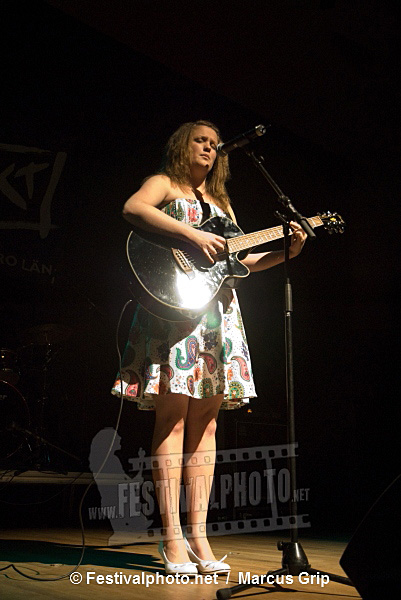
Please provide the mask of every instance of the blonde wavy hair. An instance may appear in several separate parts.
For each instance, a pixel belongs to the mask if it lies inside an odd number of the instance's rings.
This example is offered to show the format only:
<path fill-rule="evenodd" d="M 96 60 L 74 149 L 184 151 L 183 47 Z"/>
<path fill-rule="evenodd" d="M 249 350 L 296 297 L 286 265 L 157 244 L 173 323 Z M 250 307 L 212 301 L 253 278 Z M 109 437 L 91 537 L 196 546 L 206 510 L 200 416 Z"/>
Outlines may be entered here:
<path fill-rule="evenodd" d="M 205 120 L 197 120 L 199 121 L 185 123 L 180 126 L 170 137 L 165 148 L 165 153 L 163 163 L 159 173 L 167 175 L 174 184 L 184 188 L 190 185 L 190 154 L 189 143 L 191 133 L 195 127 L 201 126 L 205 126 L 214 130 L 217 136 L 218 143 L 222 142 L 219 130 L 213 123 Z M 216 203 L 223 211 L 228 212 L 230 204 L 230 200 L 225 185 L 230 176 L 228 161 L 228 156 L 222 156 L 218 154 L 211 170 L 208 174 L 206 180 L 206 192 L 214 199 Z"/>

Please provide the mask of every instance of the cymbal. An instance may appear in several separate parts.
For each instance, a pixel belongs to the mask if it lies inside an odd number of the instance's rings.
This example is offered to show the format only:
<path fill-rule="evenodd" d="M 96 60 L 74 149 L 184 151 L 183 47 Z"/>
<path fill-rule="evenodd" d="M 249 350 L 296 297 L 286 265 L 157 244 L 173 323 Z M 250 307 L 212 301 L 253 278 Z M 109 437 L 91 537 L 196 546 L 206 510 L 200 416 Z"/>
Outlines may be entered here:
<path fill-rule="evenodd" d="M 20 337 L 23 344 L 26 345 L 30 344 L 45 345 L 63 342 L 69 338 L 72 332 L 71 328 L 65 325 L 57 324 L 43 324 L 29 328 L 23 331 Z"/>

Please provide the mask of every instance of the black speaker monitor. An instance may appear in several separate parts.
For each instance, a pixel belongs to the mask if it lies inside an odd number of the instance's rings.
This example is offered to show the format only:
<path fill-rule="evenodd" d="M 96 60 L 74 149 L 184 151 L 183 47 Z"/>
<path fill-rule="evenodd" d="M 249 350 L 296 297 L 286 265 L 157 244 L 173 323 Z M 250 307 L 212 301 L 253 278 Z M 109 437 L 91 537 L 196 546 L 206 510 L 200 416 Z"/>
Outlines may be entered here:
<path fill-rule="evenodd" d="M 393 482 L 382 494 L 371 508 L 362 521 L 351 539 L 340 560 L 340 564 L 353 583 L 363 600 L 392 600 L 401 596 L 400 586 L 401 568 L 401 474 Z"/>

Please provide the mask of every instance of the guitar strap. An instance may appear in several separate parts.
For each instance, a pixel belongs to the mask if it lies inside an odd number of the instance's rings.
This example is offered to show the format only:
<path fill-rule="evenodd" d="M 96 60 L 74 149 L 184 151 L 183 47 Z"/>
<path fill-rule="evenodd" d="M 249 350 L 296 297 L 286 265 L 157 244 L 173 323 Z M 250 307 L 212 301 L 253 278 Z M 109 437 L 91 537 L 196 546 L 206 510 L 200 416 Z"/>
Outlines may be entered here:
<path fill-rule="evenodd" d="M 209 219 L 211 213 L 210 204 L 202 200 L 199 200 L 200 203 L 202 208 L 202 219 L 200 225 L 201 225 L 208 219 Z"/>
<path fill-rule="evenodd" d="M 236 287 L 238 283 L 236 278 L 226 279 L 226 281 L 222 285 L 220 292 L 219 291 L 221 301 L 223 302 L 223 312 L 225 313 L 230 305 L 233 298 L 233 293 L 231 288 Z M 199 200 L 201 204 L 202 210 L 202 216 L 201 225 L 209 218 L 211 213 L 210 204 L 203 201 L 204 200 Z"/>

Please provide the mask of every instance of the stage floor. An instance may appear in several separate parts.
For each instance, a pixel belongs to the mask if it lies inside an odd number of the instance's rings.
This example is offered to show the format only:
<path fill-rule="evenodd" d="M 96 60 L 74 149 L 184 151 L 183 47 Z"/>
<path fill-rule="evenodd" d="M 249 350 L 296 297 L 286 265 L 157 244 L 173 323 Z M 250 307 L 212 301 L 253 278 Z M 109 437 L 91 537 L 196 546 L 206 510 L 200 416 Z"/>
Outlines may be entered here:
<path fill-rule="evenodd" d="M 68 600 L 72 598 L 89 599 L 118 598 L 164 598 L 194 600 L 210 600 L 215 598 L 218 589 L 237 585 L 240 579 L 264 574 L 281 566 L 281 554 L 276 547 L 277 540 L 288 538 L 257 535 L 230 535 L 211 538 L 211 543 L 217 557 L 228 555 L 226 560 L 232 565 L 230 577 L 222 576 L 215 582 L 211 576 L 208 581 L 169 582 L 165 580 L 164 568 L 158 552 L 156 541 L 109 547 L 110 530 L 86 531 L 86 549 L 82 564 L 78 570 L 83 579 L 81 583 L 73 584 L 68 578 L 57 581 L 43 582 L 26 579 L 12 568 L 0 571 L 0 595 L 3 600 L 24 600 L 28 597 L 33 600 L 56 598 Z M 26 574 L 35 577 L 52 579 L 69 573 L 79 560 L 81 552 L 81 532 L 77 529 L 65 529 L 39 530 L 19 529 L 2 532 L 0 542 L 0 569 L 12 563 Z M 322 577 L 312 582 L 305 582 L 306 578 L 293 577 L 293 582 L 285 584 L 280 588 L 266 584 L 243 591 L 235 597 L 242 598 L 267 595 L 271 600 L 283 598 L 285 593 L 292 592 L 291 597 L 301 600 L 360 598 L 355 588 L 333 582 L 325 583 Z M 302 546 L 313 568 L 320 571 L 326 571 L 345 576 L 338 561 L 347 545 L 343 542 L 308 539 L 301 539 Z M 159 582 L 155 581 L 159 572 Z"/>

